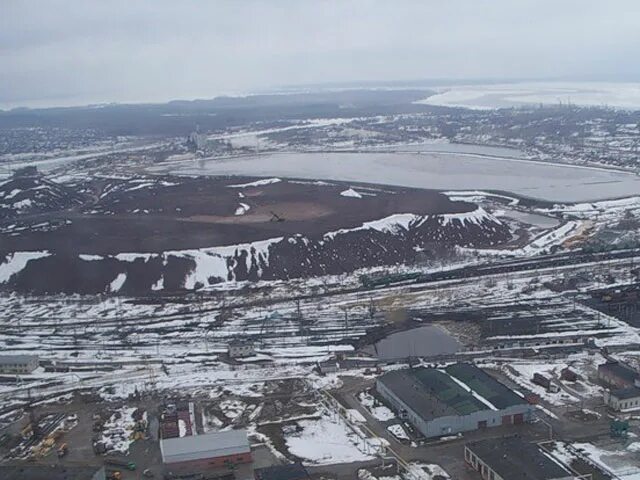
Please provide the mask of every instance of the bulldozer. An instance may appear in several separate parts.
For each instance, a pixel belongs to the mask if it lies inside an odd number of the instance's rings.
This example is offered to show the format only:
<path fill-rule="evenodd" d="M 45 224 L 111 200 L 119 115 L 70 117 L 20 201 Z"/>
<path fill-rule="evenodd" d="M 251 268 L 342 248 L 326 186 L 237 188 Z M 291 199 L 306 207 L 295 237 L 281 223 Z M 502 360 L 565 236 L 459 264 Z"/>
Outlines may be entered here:
<path fill-rule="evenodd" d="M 274 212 L 272 211 L 270 211 L 270 212 L 272 216 L 270 220 L 270 222 L 284 222 L 285 220 L 285 219 Z"/>
<path fill-rule="evenodd" d="M 58 458 L 61 458 L 65 456 L 68 452 L 68 447 L 67 443 L 62 443 L 57 450 L 57 454 Z"/>

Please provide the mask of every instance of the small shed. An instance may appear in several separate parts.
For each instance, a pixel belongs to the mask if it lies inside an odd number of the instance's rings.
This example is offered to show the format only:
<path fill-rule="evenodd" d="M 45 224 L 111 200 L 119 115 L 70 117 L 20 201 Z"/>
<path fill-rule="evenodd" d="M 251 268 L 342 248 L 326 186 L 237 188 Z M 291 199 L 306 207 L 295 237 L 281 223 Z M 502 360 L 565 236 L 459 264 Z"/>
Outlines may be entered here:
<path fill-rule="evenodd" d="M 560 379 L 571 382 L 575 382 L 579 380 L 580 378 L 578 374 L 568 367 L 564 367 L 561 371 Z"/>
<path fill-rule="evenodd" d="M 228 345 L 228 350 L 227 350 L 229 357 L 233 359 L 238 358 L 243 358 L 250 357 L 255 355 L 255 347 L 252 341 L 245 340 L 232 340 Z"/>

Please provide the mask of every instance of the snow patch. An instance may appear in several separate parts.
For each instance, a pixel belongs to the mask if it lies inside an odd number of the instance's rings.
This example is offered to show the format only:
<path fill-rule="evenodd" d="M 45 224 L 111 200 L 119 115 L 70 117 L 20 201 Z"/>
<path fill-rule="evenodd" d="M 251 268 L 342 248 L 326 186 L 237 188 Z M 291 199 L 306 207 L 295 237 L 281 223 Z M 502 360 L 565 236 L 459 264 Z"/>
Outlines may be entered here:
<path fill-rule="evenodd" d="M 439 217 L 443 219 L 442 224 L 444 227 L 450 223 L 457 222 L 464 226 L 467 222 L 479 225 L 488 220 L 502 226 L 502 222 L 487 212 L 481 207 L 479 207 L 475 210 L 470 212 L 450 214 L 440 214 Z"/>
<path fill-rule="evenodd" d="M 126 273 L 119 273 L 116 277 L 110 284 L 109 290 L 112 292 L 116 292 L 120 290 L 126 280 L 127 276 Z"/>
<path fill-rule="evenodd" d="M 5 283 L 10 280 L 11 277 L 24 269 L 29 261 L 49 256 L 51 254 L 47 251 L 34 251 L 32 252 L 16 252 L 8 255 L 0 265 L 0 283 Z"/>
<path fill-rule="evenodd" d="M 340 420 L 334 421 L 326 414 L 316 420 L 304 420 L 297 422 L 302 431 L 298 431 L 294 428 L 287 428 L 285 432 L 285 439 L 290 453 L 318 465 L 323 465 L 341 463 L 346 463 L 371 460 L 374 456 L 360 450 L 359 446 L 364 442 Z"/>
<path fill-rule="evenodd" d="M 409 437 L 402 426 L 402 425 L 398 424 L 394 424 L 387 427 L 387 429 L 393 436 L 399 440 L 407 440 L 411 439 Z"/>
<path fill-rule="evenodd" d="M 164 288 L 164 276 L 161 276 L 151 287 L 153 291 L 157 291 L 165 289 Z"/>
<path fill-rule="evenodd" d="M 27 208 L 32 206 L 32 200 L 30 199 L 25 199 L 20 201 L 13 203 L 13 207 L 17 209 L 22 209 Z"/>
<path fill-rule="evenodd" d="M 250 207 L 248 204 L 244 203 L 240 203 L 239 206 L 240 207 L 237 207 L 234 214 L 237 216 L 244 215 L 248 210 L 249 212 Z"/>
<path fill-rule="evenodd" d="M 281 182 L 282 180 L 278 178 L 270 178 L 266 179 L 258 180 L 257 181 L 241 184 L 227 185 L 228 188 L 240 188 L 251 187 L 262 186 Z"/>
<path fill-rule="evenodd" d="M 340 193 L 341 196 L 347 197 L 358 198 L 362 198 L 362 195 L 355 190 L 351 188 L 345 190 Z"/>
<path fill-rule="evenodd" d="M 102 260 L 105 258 L 99 255 L 81 254 L 79 254 L 79 258 L 82 260 L 87 261 L 95 261 Z"/>

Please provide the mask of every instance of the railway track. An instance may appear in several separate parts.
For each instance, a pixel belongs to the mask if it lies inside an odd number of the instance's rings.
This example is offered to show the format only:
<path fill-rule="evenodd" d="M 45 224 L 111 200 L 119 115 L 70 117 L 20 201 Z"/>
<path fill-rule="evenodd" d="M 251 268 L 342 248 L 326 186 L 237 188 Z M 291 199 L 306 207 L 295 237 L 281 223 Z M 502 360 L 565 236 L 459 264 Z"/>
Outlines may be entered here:
<path fill-rule="evenodd" d="M 406 280 L 400 280 L 387 284 L 371 286 L 359 286 L 324 292 L 299 294 L 284 298 L 266 298 L 202 308 L 195 310 L 133 316 L 124 318 L 100 319 L 93 318 L 89 319 L 69 318 L 50 316 L 44 321 L 39 318 L 38 326 L 57 326 L 57 322 L 64 320 L 74 320 L 69 325 L 77 327 L 95 325 L 98 321 L 101 326 L 121 327 L 128 324 L 143 325 L 176 318 L 197 320 L 202 314 L 258 307 L 266 307 L 300 301 L 317 300 L 351 294 L 366 294 L 370 292 L 391 291 L 411 286 L 415 290 L 442 282 L 460 281 L 496 275 L 575 266 L 586 266 L 599 263 L 616 262 L 627 260 L 640 266 L 640 249 L 623 249 L 609 252 L 593 253 L 582 253 L 578 252 L 544 255 L 522 259 L 513 259 L 468 266 L 444 271 L 428 273 Z M 195 297 L 192 304 L 206 299 L 206 295 L 200 294 Z M 34 317 L 24 316 L 24 321 Z"/>

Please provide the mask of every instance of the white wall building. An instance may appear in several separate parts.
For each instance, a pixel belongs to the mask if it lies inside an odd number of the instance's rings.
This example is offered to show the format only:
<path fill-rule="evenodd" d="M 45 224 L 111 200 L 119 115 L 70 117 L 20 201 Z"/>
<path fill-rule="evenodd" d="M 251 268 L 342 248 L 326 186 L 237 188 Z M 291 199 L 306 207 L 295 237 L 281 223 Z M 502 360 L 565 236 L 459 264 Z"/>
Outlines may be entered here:
<path fill-rule="evenodd" d="M 0 373 L 5 374 L 27 374 L 32 372 L 39 366 L 39 359 L 37 356 L 29 355 L 0 355 Z"/>
<path fill-rule="evenodd" d="M 605 391 L 604 398 L 605 403 L 612 409 L 616 411 L 627 411 L 640 409 L 640 387 L 633 386 L 625 388 Z"/>

